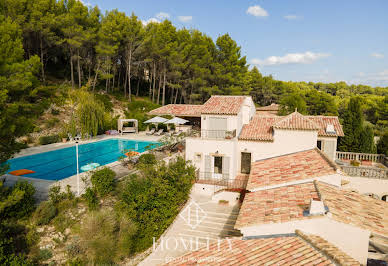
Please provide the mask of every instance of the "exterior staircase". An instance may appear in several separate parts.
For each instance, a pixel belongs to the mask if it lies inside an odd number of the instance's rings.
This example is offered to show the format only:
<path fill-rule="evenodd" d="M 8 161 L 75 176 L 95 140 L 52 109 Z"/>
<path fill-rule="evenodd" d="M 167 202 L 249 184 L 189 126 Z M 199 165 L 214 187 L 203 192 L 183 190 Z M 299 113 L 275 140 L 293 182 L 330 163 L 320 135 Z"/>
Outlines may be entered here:
<path fill-rule="evenodd" d="M 161 265 L 170 261 L 187 253 L 206 246 L 216 241 L 222 242 L 229 238 L 242 237 L 240 231 L 233 229 L 240 209 L 240 205 L 230 206 L 217 203 L 211 201 L 211 197 L 205 197 L 202 195 L 192 195 L 191 198 L 193 201 L 189 202 L 177 217 L 172 225 L 159 241 L 158 245 L 148 257 L 138 265 Z"/>

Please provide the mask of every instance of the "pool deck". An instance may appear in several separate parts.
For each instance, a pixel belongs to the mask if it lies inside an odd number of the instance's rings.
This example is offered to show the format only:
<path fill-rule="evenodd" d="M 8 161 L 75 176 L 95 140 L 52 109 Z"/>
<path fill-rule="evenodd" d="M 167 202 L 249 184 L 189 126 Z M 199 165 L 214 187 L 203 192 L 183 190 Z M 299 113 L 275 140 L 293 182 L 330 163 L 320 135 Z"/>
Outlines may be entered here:
<path fill-rule="evenodd" d="M 137 140 L 152 141 L 158 141 L 164 136 L 158 136 L 148 135 L 144 132 L 140 132 L 135 134 L 113 135 L 100 135 L 88 140 L 83 140 L 79 141 L 80 145 L 94 142 L 102 140 L 113 139 Z M 42 145 L 34 147 L 31 147 L 24 149 L 15 155 L 13 158 L 16 158 L 35 154 L 40 153 L 52 151 L 64 148 L 71 147 L 75 145 L 75 141 L 69 141 L 65 143 L 55 143 L 46 145 Z"/>

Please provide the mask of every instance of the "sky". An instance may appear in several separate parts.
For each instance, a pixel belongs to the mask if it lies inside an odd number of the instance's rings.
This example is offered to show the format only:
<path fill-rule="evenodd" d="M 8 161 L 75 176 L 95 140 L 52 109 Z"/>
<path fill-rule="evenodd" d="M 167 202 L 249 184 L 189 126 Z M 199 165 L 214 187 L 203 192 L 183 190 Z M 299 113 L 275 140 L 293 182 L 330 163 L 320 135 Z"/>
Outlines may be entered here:
<path fill-rule="evenodd" d="M 117 9 L 130 15 L 133 11 L 145 24 L 149 21 L 160 21 L 167 18 L 178 28 L 195 28 L 207 34 L 215 40 L 218 36 L 228 33 L 241 47 L 241 54 L 247 57 L 247 61 L 250 67 L 257 66 L 262 73 L 266 75 L 272 74 L 274 78 L 287 81 L 335 82 L 344 81 L 350 84 L 363 84 L 375 86 L 388 86 L 388 0 L 254 0 L 250 1 L 240 0 L 97 0 L 82 0 L 86 5 L 96 5 L 103 11 Z"/>

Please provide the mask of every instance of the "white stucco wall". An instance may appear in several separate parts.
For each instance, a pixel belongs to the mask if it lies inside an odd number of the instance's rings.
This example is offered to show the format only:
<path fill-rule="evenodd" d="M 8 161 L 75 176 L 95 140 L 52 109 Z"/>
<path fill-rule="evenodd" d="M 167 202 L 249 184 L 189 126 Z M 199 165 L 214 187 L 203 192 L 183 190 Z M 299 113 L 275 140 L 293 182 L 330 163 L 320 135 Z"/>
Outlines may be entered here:
<path fill-rule="evenodd" d="M 237 139 L 231 140 L 216 140 L 212 139 L 190 138 L 186 138 L 186 147 L 185 160 L 191 160 L 196 168 L 203 172 L 205 171 L 205 155 L 215 154 L 217 151 L 220 156 L 226 156 L 230 158 L 229 173 L 229 178 L 234 178 L 236 171 L 237 164 L 236 160 L 237 148 Z M 196 154 L 201 154 L 201 160 L 196 160 Z"/>
<path fill-rule="evenodd" d="M 337 137 L 319 137 L 316 139 L 322 141 L 322 151 L 333 161 L 335 161 L 337 148 Z M 326 146 L 330 143 L 332 143 L 332 144 L 334 147 L 333 151 L 329 152 L 327 150 L 325 147 Z"/>
<path fill-rule="evenodd" d="M 342 187 L 350 190 L 354 190 L 362 194 L 372 193 L 376 195 L 381 199 L 383 195 L 388 195 L 388 180 L 386 179 L 379 179 L 360 177 L 343 176 L 342 178 L 350 182 Z"/>
<path fill-rule="evenodd" d="M 274 142 L 264 141 L 239 141 L 238 143 L 240 152 L 237 155 L 237 166 L 238 172 L 240 172 L 241 164 L 241 152 L 250 152 L 252 162 L 259 160 L 306 150 L 311 149 L 316 147 L 317 137 L 317 131 L 288 130 L 275 130 L 274 138 Z"/>
<path fill-rule="evenodd" d="M 332 219 L 327 217 L 317 218 L 304 220 L 287 222 L 285 223 L 267 224 L 256 226 L 245 227 L 240 229 L 244 237 L 251 236 L 276 235 L 277 234 L 287 234 L 294 233 L 297 229 L 307 233 L 318 235 L 333 244 L 352 257 L 361 263 L 366 265 L 368 255 L 368 251 L 370 232 L 361 228 L 346 224 L 337 222 Z"/>

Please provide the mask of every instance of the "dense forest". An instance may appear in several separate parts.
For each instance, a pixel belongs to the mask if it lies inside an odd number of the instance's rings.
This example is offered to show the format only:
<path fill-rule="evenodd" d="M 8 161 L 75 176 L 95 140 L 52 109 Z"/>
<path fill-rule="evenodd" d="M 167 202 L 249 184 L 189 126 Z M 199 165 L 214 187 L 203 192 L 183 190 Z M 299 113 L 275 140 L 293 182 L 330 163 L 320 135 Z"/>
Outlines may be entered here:
<path fill-rule="evenodd" d="M 154 104 L 183 103 L 202 103 L 214 94 L 238 94 L 251 95 L 258 106 L 263 106 L 275 102 L 282 104 L 282 113 L 288 113 L 298 108 L 298 112 L 314 115 L 339 115 L 342 120 L 351 97 L 358 97 L 365 122 L 377 136 L 384 135 L 388 121 L 388 87 L 372 87 L 364 85 L 349 85 L 344 82 L 331 83 L 295 82 L 278 81 L 271 76 L 263 76 L 256 67 L 250 68 L 238 45 L 228 34 L 220 35 L 215 41 L 207 35 L 195 29 L 177 28 L 168 20 L 158 23 L 144 23 L 134 14 L 129 15 L 114 9 L 103 14 L 98 7 L 89 7 L 76 0 L 2 0 L 0 4 L 0 81 L 0 99 L 1 105 L 0 136 L 2 140 L 0 156 L 0 162 L 5 162 L 19 146 L 14 137 L 22 136 L 34 129 L 33 118 L 38 116 L 48 106 L 53 95 L 60 93 L 65 85 L 75 90 L 82 87 L 91 93 L 100 91 L 110 94 L 122 95 L 130 102 L 134 96 L 148 97 Z"/>

